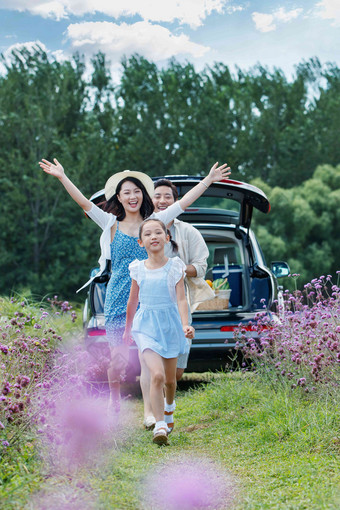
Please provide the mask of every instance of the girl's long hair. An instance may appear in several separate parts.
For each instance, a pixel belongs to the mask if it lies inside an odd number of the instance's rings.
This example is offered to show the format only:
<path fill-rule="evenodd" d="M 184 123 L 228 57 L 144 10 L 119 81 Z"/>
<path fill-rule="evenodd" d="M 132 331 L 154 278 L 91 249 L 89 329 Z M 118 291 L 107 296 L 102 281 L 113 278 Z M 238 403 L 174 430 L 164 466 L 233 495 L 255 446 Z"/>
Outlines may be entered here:
<path fill-rule="evenodd" d="M 172 238 L 170 231 L 160 219 L 156 218 L 146 218 L 141 224 L 139 228 L 139 239 L 141 240 L 143 229 L 145 225 L 146 224 L 151 221 L 155 221 L 159 223 L 165 234 L 165 235 L 169 235 L 170 241 L 171 244 L 174 252 L 177 253 L 178 251 L 178 245 Z"/>
<path fill-rule="evenodd" d="M 143 198 L 140 210 L 140 213 L 143 218 L 144 219 L 148 218 L 154 211 L 154 206 L 152 200 L 142 182 L 136 178 L 132 177 L 126 177 L 119 182 L 116 189 L 116 193 L 107 201 L 103 201 L 97 205 L 105 211 L 114 214 L 117 218 L 118 221 L 122 221 L 126 215 L 125 209 L 119 200 L 117 195 L 119 194 L 123 183 L 127 181 L 131 182 L 137 186 L 142 192 Z"/>

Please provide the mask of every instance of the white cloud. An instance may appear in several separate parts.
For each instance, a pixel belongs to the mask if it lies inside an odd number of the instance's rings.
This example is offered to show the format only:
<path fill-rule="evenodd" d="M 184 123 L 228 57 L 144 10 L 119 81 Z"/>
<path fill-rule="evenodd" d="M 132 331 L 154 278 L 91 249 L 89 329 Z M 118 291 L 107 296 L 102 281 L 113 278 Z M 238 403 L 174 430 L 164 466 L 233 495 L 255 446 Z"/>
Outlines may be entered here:
<path fill-rule="evenodd" d="M 324 19 L 329 19 L 333 20 L 332 26 L 340 26 L 340 4 L 339 0 L 320 0 L 322 1 L 316 4 L 317 10 L 317 15 Z"/>
<path fill-rule="evenodd" d="M 267 32 L 272 31 L 276 29 L 276 25 L 273 23 L 274 19 L 273 15 L 256 12 L 252 12 L 252 17 L 256 27 L 256 29 L 262 32 Z"/>
<path fill-rule="evenodd" d="M 159 25 L 154 25 L 146 21 L 142 21 L 129 25 L 125 23 L 117 24 L 109 22 L 87 22 L 69 25 L 67 32 L 67 37 L 71 40 L 73 48 L 90 55 L 99 50 L 103 51 L 112 61 L 119 61 L 123 55 L 129 55 L 133 53 L 139 53 L 148 58 L 157 61 L 164 60 L 176 55 L 187 54 L 193 57 L 201 57 L 211 48 L 194 43 L 189 40 L 188 36 L 182 34 L 177 36 L 173 35 L 168 29 Z"/>
<path fill-rule="evenodd" d="M 239 12 L 244 10 L 246 9 L 242 6 L 239 5 L 237 6 L 230 5 L 226 6 L 225 11 L 229 14 L 234 14 L 235 12 Z"/>
<path fill-rule="evenodd" d="M 281 6 L 278 10 L 273 13 L 274 19 L 284 22 L 288 22 L 298 17 L 302 12 L 302 8 L 292 9 L 294 10 L 287 11 L 282 7 Z"/>
<path fill-rule="evenodd" d="M 262 32 L 267 32 L 275 30 L 277 27 L 277 23 L 286 23 L 297 18 L 301 14 L 303 10 L 299 8 L 288 11 L 287 11 L 282 6 L 271 14 L 255 12 L 252 13 L 252 17 L 256 27 L 256 29 Z"/>
<path fill-rule="evenodd" d="M 56 1 L 44 2 L 36 2 L 30 3 L 30 8 L 28 9 L 31 13 L 35 15 L 39 15 L 44 18 L 54 18 L 57 20 L 67 17 L 67 12 L 62 2 L 55 0 Z"/>
<path fill-rule="evenodd" d="M 202 25 L 205 18 L 213 12 L 222 13 L 227 4 L 231 0 L 53 0 L 0 0 L 0 7 L 20 11 L 26 10 L 34 14 L 39 15 L 45 18 L 50 17 L 60 20 L 71 15 L 81 16 L 87 14 L 101 13 L 117 19 L 123 16 L 130 16 L 139 15 L 144 21 L 169 22 L 179 21 L 182 24 L 187 24 L 194 28 Z"/>

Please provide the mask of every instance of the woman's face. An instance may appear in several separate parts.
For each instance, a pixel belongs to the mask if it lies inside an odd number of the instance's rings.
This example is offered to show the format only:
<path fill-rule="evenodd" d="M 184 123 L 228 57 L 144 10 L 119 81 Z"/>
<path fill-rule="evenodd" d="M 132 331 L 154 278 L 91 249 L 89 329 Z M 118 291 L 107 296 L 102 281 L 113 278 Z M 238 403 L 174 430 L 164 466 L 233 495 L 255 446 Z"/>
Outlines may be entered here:
<path fill-rule="evenodd" d="M 117 197 L 119 201 L 122 205 L 126 212 L 136 212 L 140 210 L 143 200 L 143 194 L 141 189 L 137 185 L 130 181 L 125 181 L 122 185 Z"/>

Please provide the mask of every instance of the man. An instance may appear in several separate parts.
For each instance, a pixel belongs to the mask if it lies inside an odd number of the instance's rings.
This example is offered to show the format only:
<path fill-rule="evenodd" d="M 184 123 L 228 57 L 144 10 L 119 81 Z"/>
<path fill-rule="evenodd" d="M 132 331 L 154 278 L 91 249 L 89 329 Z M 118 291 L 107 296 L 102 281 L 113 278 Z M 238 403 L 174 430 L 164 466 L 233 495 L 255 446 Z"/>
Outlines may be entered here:
<path fill-rule="evenodd" d="M 178 255 L 186 265 L 186 274 L 185 281 L 187 298 L 189 303 L 189 319 L 191 324 L 191 312 L 194 311 L 198 304 L 204 300 L 213 298 L 214 294 L 204 279 L 207 268 L 207 259 L 209 255 L 209 251 L 203 238 L 199 231 L 188 223 L 176 219 L 167 225 L 172 239 L 178 244 L 178 252 L 175 252 L 170 242 L 165 246 L 165 255 L 170 258 Z M 166 209 L 178 199 L 178 192 L 176 187 L 169 179 L 159 179 L 155 184 L 155 192 L 153 198 L 153 202 L 156 212 L 162 211 Z M 152 428 L 153 424 L 153 418 L 149 400 L 149 375 L 147 369 L 141 360 L 141 372 L 140 383 L 142 391 L 144 403 L 144 424 L 147 429 Z M 176 377 L 177 381 L 181 379 L 188 362 L 189 353 L 187 354 L 182 354 L 178 357 Z M 169 427 L 172 418 L 169 416 L 167 421 Z"/>

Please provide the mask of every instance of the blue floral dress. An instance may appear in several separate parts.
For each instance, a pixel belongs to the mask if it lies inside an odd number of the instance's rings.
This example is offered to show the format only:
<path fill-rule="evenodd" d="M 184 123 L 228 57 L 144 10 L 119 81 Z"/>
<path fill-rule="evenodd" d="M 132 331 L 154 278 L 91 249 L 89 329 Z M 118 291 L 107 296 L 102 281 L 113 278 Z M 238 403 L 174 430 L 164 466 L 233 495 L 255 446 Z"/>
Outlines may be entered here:
<path fill-rule="evenodd" d="M 113 240 L 111 244 L 111 266 L 112 268 L 111 277 L 107 286 L 104 310 L 106 334 L 108 342 L 112 346 L 122 345 L 122 336 L 124 331 L 126 320 L 126 311 L 131 285 L 131 280 L 129 272 L 129 265 L 134 259 L 144 260 L 148 257 L 145 248 L 140 247 L 137 241 L 138 238 L 127 235 L 119 230 L 119 222 L 117 222 L 117 229 Z"/>
<path fill-rule="evenodd" d="M 135 315 L 132 327 L 132 336 L 141 352 L 148 348 L 164 358 L 176 358 L 181 353 L 189 353 L 189 343 L 184 334 L 179 312 L 177 305 L 176 288 L 177 282 L 183 277 L 186 265 L 178 258 L 169 258 L 167 263 L 161 268 L 151 270 L 146 268 L 144 261 L 136 260 L 129 265 L 131 277 L 137 282 L 139 289 L 139 296 L 140 306 Z"/>

